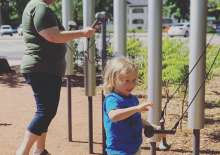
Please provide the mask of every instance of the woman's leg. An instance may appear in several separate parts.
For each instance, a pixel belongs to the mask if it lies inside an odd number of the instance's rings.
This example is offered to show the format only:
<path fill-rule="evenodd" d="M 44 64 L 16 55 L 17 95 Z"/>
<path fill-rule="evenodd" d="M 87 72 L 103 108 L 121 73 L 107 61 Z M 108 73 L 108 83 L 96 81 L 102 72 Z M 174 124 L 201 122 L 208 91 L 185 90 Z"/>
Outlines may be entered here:
<path fill-rule="evenodd" d="M 41 134 L 41 135 L 36 141 L 35 146 L 33 152 L 34 155 L 38 155 L 45 150 L 45 146 L 47 133 L 45 133 Z"/>
<path fill-rule="evenodd" d="M 30 150 L 35 141 L 39 138 L 39 136 L 34 134 L 27 130 L 25 133 L 24 138 L 20 146 L 16 152 L 16 155 L 29 155 Z"/>
<path fill-rule="evenodd" d="M 61 77 L 58 77 L 50 75 L 43 73 L 34 73 L 32 74 L 26 74 L 25 77 L 27 81 L 31 86 L 34 93 L 34 95 L 36 102 L 36 107 L 37 109 L 35 115 L 32 120 L 28 127 L 28 131 L 26 132 L 24 140 L 21 146 L 17 151 L 18 155 L 28 155 L 31 148 L 33 144 L 37 141 L 36 147 L 37 145 L 40 147 L 45 147 L 46 133 L 49 125 L 56 113 L 59 101 L 61 84 Z"/>

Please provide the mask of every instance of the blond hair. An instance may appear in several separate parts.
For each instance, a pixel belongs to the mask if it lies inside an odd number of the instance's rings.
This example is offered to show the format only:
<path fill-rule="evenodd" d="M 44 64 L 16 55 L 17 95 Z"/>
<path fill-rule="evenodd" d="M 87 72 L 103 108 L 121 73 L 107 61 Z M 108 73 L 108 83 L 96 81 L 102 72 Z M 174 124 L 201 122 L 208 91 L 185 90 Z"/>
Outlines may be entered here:
<path fill-rule="evenodd" d="M 105 94 L 110 92 L 113 91 L 116 84 L 116 81 L 120 80 L 118 79 L 119 75 L 125 75 L 129 73 L 133 73 L 137 74 L 138 70 L 137 66 L 133 63 L 127 58 L 123 57 L 118 57 L 107 61 L 107 62 L 104 73 L 104 86 L 103 84 Z"/>

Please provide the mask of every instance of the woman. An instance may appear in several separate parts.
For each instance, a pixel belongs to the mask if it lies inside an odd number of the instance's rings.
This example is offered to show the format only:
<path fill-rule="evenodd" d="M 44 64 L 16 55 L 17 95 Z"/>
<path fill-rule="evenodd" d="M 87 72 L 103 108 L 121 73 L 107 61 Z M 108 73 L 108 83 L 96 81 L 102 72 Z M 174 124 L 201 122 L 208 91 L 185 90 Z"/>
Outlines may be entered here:
<path fill-rule="evenodd" d="M 28 126 L 22 143 L 16 152 L 16 155 L 29 155 L 30 150 L 33 144 L 35 144 L 33 155 L 49 155 L 48 151 L 45 148 L 45 144 L 48 127 L 55 115 L 57 111 L 59 100 L 61 85 L 61 80 L 63 75 L 64 75 L 66 63 L 65 62 L 65 56 L 66 48 L 65 43 L 71 40 L 81 37 L 91 37 L 95 33 L 95 29 L 89 27 L 82 30 L 74 31 L 65 31 L 59 20 L 53 12 L 48 6 L 56 0 L 31 0 L 27 5 L 23 13 L 22 19 L 23 35 L 24 40 L 26 47 L 26 51 L 23 57 L 21 68 L 21 72 L 24 76 L 27 82 L 32 88 L 34 95 L 36 103 L 36 112 L 31 122 Z"/>

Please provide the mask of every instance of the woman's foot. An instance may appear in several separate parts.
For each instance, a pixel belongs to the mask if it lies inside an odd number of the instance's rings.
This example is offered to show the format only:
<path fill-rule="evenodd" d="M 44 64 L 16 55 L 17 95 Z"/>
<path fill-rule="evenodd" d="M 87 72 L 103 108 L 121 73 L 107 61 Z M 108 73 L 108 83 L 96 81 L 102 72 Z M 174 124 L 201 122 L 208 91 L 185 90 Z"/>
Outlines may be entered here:
<path fill-rule="evenodd" d="M 51 155 L 45 148 L 43 152 L 42 151 L 40 155 Z"/>
<path fill-rule="evenodd" d="M 33 153 L 33 155 L 52 155 L 45 149 L 43 150 L 35 150 Z"/>
<path fill-rule="evenodd" d="M 16 155 L 23 155 L 24 153 L 24 152 L 20 150 L 22 149 L 19 149 L 16 151 Z"/>

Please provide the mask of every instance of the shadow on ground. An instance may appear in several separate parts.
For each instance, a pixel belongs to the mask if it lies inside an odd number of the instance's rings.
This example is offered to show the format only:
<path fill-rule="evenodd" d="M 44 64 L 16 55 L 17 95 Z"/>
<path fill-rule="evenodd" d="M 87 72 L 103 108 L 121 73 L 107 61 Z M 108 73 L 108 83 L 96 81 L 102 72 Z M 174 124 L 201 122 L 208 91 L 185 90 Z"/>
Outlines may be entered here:
<path fill-rule="evenodd" d="M 181 149 L 171 149 L 167 151 L 162 151 L 158 149 L 160 148 L 157 148 L 156 151 L 163 152 L 167 152 L 172 151 L 172 153 L 175 152 L 182 153 L 183 154 L 188 153 L 192 154 L 192 151 L 191 150 Z M 200 153 L 203 154 L 207 154 L 211 155 L 212 153 L 212 155 L 217 154 L 219 155 L 220 153 L 220 151 L 218 151 L 206 149 L 207 150 L 200 150 Z M 150 147 L 141 147 L 141 149 L 146 150 L 150 150 Z"/>
<path fill-rule="evenodd" d="M 206 102 L 205 104 L 205 108 L 211 109 L 216 108 L 220 108 L 220 104 L 218 102 L 214 101 L 209 101 L 211 102 Z"/>
<path fill-rule="evenodd" d="M 208 154 L 210 155 L 213 154 L 211 155 L 218 154 L 220 153 L 220 151 L 218 151 L 206 149 L 207 150 L 200 150 L 201 155 L 202 154 L 206 154 L 207 155 Z M 173 149 L 170 151 L 174 152 L 187 153 L 193 154 L 192 153 L 192 151 L 191 150 L 177 149 Z"/>
<path fill-rule="evenodd" d="M 0 122 L 0 126 L 9 126 L 13 124 L 10 123 L 4 123 Z"/>
<path fill-rule="evenodd" d="M 9 87 L 13 88 L 23 86 L 25 84 L 25 80 L 20 72 L 19 66 L 13 66 L 11 67 L 13 71 L 13 72 L 10 73 L 6 73 L 0 74 L 0 84 L 3 84 Z M 73 75 L 69 76 L 71 80 L 71 87 L 84 87 L 84 76 L 83 71 L 77 71 L 75 75 Z M 102 77 L 101 75 L 97 75 L 96 78 L 96 86 L 99 86 L 102 82 Z M 62 86 L 65 87 L 67 82 L 66 79 L 68 78 L 65 76 L 63 80 L 63 82 Z"/>
<path fill-rule="evenodd" d="M 84 74 L 77 73 L 77 74 L 69 76 L 71 83 L 71 87 L 85 87 L 84 84 Z M 99 86 L 102 82 L 102 76 L 98 75 L 96 75 L 96 86 Z M 67 86 L 67 77 L 65 77 L 63 81 L 62 87 L 63 85 L 64 87 Z"/>
<path fill-rule="evenodd" d="M 211 139 L 217 143 L 219 143 L 220 141 L 220 130 L 216 131 L 215 131 L 211 133 L 208 135 L 207 136 Z M 219 153 L 220 153 L 220 152 L 219 151 Z"/>
<path fill-rule="evenodd" d="M 22 74 L 20 74 L 19 70 L 19 66 L 12 66 L 14 67 L 10 67 L 12 68 L 12 72 L 8 73 L 4 73 L 0 74 L 0 84 L 3 84 L 7 86 L 12 88 L 19 87 L 23 85 L 24 85 L 25 82 L 22 76 Z"/>

